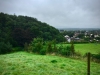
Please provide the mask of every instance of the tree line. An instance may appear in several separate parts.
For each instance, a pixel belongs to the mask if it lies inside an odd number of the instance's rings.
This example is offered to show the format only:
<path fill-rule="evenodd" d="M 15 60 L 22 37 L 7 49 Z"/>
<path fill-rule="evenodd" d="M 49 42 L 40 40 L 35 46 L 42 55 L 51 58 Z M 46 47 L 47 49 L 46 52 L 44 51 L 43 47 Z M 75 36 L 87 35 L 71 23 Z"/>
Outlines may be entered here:
<path fill-rule="evenodd" d="M 47 41 L 55 39 L 58 41 L 56 42 L 61 42 L 65 40 L 63 35 L 60 33 L 58 29 L 54 28 L 54 27 L 49 25 L 49 24 L 41 22 L 42 21 L 39 21 L 35 18 L 27 16 L 18 15 L 18 16 L 14 14 L 15 15 L 11 15 L 1 12 L 0 15 L 0 52 L 1 54 L 4 53 L 10 52 L 12 47 L 24 47 L 24 44 L 27 43 L 29 44 L 34 38 L 43 38 L 43 40 Z"/>

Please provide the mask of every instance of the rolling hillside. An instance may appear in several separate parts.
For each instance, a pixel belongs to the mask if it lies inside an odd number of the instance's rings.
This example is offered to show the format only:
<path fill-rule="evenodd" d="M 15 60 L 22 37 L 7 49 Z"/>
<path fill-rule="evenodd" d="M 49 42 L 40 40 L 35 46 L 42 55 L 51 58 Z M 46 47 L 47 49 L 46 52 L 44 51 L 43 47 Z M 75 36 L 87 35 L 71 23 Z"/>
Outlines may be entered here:
<path fill-rule="evenodd" d="M 68 58 L 56 56 L 44 55 L 37 55 L 24 52 L 17 52 L 15 53 L 8 54 L 2 55 L 0 55 L 0 75 L 86 75 L 87 71 L 87 62 L 79 60 L 76 60 Z M 94 63 L 92 61 L 91 66 L 91 75 L 99 75 L 100 73 L 100 64 Z"/>

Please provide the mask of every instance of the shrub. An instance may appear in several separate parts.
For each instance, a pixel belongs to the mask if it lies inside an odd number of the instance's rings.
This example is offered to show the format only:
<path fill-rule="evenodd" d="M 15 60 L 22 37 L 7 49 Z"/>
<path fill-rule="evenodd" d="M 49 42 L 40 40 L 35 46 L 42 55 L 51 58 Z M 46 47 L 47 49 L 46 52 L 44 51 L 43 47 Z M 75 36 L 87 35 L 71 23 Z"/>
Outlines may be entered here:
<path fill-rule="evenodd" d="M 75 54 L 75 51 L 73 42 L 71 42 L 71 47 L 70 48 L 72 56 L 73 55 Z"/>
<path fill-rule="evenodd" d="M 58 53 L 58 49 L 56 45 L 54 45 L 53 50 L 54 53 Z"/>
<path fill-rule="evenodd" d="M 67 54 L 65 55 L 70 56 L 71 52 L 71 47 L 69 46 L 66 47 Z"/>
<path fill-rule="evenodd" d="M 41 51 L 40 49 L 40 54 L 42 55 L 46 55 L 46 49 L 42 49 Z"/>
<path fill-rule="evenodd" d="M 52 42 L 48 42 L 47 47 L 47 53 L 53 53 Z"/>
<path fill-rule="evenodd" d="M 55 38 L 52 42 L 53 48 L 53 52 L 56 53 L 58 52 L 58 49 L 56 45 L 56 40 Z"/>
<path fill-rule="evenodd" d="M 95 59 L 100 60 L 100 54 L 91 54 L 92 59 Z"/>
<path fill-rule="evenodd" d="M 67 51 L 64 49 L 61 50 L 61 55 L 67 55 Z"/>
<path fill-rule="evenodd" d="M 43 46 L 41 42 L 37 42 L 39 43 L 36 43 L 33 51 L 37 53 L 40 53 L 41 49 L 42 51 Z"/>
<path fill-rule="evenodd" d="M 61 43 L 58 49 L 58 54 L 59 54 L 63 53 L 61 52 L 63 49 L 63 45 Z"/>
<path fill-rule="evenodd" d="M 62 51 L 61 49 L 61 54 L 65 56 L 70 56 L 70 46 L 65 46 L 67 47 L 63 47 Z"/>
<path fill-rule="evenodd" d="M 30 45 L 29 43 L 28 50 L 30 52 L 32 52 L 41 54 L 42 51 L 41 51 L 43 48 L 43 39 L 41 38 L 34 38 L 32 42 L 31 43 Z"/>

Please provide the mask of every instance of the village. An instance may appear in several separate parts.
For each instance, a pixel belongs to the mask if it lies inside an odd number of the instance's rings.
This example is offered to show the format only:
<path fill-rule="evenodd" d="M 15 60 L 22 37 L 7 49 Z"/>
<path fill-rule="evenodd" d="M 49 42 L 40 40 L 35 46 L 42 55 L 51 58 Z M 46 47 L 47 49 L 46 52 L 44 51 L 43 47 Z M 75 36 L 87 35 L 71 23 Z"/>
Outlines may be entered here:
<path fill-rule="evenodd" d="M 90 43 L 88 42 L 95 43 L 99 43 L 100 41 L 100 29 L 96 29 L 98 30 L 60 30 L 60 33 L 62 33 L 66 39 L 67 42 L 71 42 L 72 41 L 80 43 Z"/>

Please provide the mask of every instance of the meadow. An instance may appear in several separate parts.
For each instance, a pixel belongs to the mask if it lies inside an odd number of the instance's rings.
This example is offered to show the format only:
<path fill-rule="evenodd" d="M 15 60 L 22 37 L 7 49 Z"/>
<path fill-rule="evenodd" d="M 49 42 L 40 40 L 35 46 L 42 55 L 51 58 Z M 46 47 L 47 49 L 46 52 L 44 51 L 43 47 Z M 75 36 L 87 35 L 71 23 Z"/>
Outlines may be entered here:
<path fill-rule="evenodd" d="M 96 54 L 100 53 L 100 44 L 94 43 L 90 43 L 88 44 L 75 44 L 75 49 L 76 51 L 82 53 L 80 54 L 84 54 L 88 52 L 95 54 Z"/>
<path fill-rule="evenodd" d="M 14 53 L 2 55 L 0 55 L 0 75 L 87 75 L 87 62 L 85 61 L 77 60 L 69 58 L 67 58 L 59 56 L 43 55 L 37 55 L 32 53 L 22 52 L 16 52 Z M 100 64 L 92 62 L 91 63 L 91 75 L 100 75 Z M 81 45 L 76 45 L 79 46 Z"/>
<path fill-rule="evenodd" d="M 86 44 L 74 44 L 75 51 L 80 53 L 82 55 L 87 54 L 85 53 L 89 52 L 93 54 L 97 54 L 100 53 L 100 44 L 98 43 L 88 43 Z M 64 46 L 70 46 L 70 44 L 61 44 Z M 60 46 L 60 44 L 57 45 Z"/>

